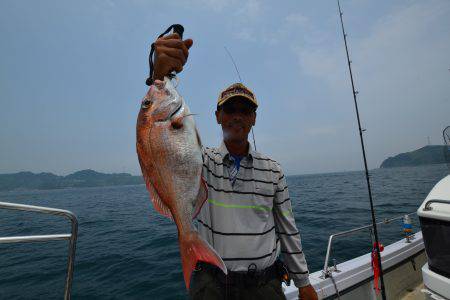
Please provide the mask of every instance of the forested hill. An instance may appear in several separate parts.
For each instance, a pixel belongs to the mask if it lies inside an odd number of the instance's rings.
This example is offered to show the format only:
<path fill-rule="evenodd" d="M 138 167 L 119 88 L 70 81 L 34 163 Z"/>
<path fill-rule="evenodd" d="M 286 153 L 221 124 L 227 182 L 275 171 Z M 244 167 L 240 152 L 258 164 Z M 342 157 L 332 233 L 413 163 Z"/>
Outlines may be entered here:
<path fill-rule="evenodd" d="M 59 176 L 52 173 L 42 173 L 22 172 L 10 174 L 0 174 L 0 191 L 14 190 L 19 189 L 29 190 L 36 189 L 56 189 L 74 187 L 89 187 L 102 186 L 129 185 L 142 184 L 143 182 L 142 176 L 136 176 L 126 173 L 117 173 L 109 174 L 97 172 L 89 169 L 76 172 L 66 176 Z"/>
<path fill-rule="evenodd" d="M 396 167 L 413 166 L 446 163 L 449 159 L 448 147 L 440 145 L 429 145 L 413 151 L 399 154 L 393 157 L 390 157 L 384 160 L 379 168 L 387 168 Z"/>

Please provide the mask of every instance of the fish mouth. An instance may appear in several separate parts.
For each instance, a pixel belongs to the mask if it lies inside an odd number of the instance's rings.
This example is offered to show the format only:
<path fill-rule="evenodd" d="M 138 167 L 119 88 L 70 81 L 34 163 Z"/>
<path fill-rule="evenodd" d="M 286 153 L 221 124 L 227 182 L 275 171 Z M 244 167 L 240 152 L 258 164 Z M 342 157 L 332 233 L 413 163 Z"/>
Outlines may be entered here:
<path fill-rule="evenodd" d="M 172 119 L 177 113 L 181 111 L 183 105 L 184 104 L 180 101 L 177 105 L 175 109 L 168 115 L 166 116 L 168 117 L 158 119 L 156 122 L 166 122 Z"/>
<path fill-rule="evenodd" d="M 167 120 L 169 120 L 173 118 L 181 109 L 183 105 L 182 106 L 182 102 L 180 102 L 175 110 L 168 116 Z"/>

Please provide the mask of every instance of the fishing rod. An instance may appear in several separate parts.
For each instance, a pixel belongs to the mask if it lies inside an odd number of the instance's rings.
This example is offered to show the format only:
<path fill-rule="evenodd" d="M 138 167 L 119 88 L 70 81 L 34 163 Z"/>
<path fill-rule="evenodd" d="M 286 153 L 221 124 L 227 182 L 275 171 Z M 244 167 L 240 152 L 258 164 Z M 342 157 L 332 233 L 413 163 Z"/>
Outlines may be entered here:
<path fill-rule="evenodd" d="M 353 76 L 349 54 L 347 42 L 347 35 L 344 28 L 343 18 L 343 14 L 341 8 L 339 0 L 337 0 L 338 7 L 341 25 L 343 37 L 346 53 L 347 61 L 351 83 L 355 108 L 358 124 L 360 139 L 362 150 L 364 164 L 369 198 L 371 211 L 371 214 L 376 251 L 378 259 L 378 267 L 380 271 L 381 291 L 383 300 L 386 300 L 385 285 L 384 286 L 383 272 L 380 253 L 377 227 L 374 209 L 373 205 L 373 201 L 370 182 L 366 156 L 363 135 L 363 131 L 366 131 L 361 128 L 361 124 L 359 112 L 358 108 L 357 97 L 358 92 L 355 88 Z"/>
<path fill-rule="evenodd" d="M 239 82 L 242 83 L 242 79 L 240 75 L 239 71 L 235 62 L 231 54 L 228 49 L 227 49 L 225 45 L 224 48 L 228 54 L 234 66 L 239 79 Z M 251 130 L 253 141 L 254 146 L 254 150 L 257 151 L 256 146 L 254 133 L 253 128 L 252 126 Z"/>

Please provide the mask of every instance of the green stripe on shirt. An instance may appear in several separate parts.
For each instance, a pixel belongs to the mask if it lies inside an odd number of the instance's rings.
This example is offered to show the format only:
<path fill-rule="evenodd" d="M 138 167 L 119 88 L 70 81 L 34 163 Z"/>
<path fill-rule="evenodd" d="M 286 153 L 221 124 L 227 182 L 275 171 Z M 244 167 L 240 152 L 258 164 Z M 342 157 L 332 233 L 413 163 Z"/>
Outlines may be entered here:
<path fill-rule="evenodd" d="M 250 209 L 254 209 L 258 210 L 269 211 L 273 209 L 267 206 L 253 205 L 247 205 L 229 204 L 223 203 L 212 199 L 208 199 L 208 202 L 214 205 L 226 208 L 231 208 Z"/>

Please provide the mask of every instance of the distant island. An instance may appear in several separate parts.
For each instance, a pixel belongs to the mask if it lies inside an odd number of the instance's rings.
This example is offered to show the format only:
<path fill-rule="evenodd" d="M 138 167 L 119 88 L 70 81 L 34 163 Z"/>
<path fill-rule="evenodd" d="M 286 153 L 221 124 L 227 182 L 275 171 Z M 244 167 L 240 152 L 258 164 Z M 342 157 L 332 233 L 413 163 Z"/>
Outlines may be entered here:
<path fill-rule="evenodd" d="M 66 176 L 59 176 L 52 173 L 42 173 L 22 172 L 10 174 L 0 174 L 0 191 L 5 191 L 21 189 L 24 190 L 34 190 L 53 189 L 85 187 L 110 186 L 123 185 L 135 185 L 144 183 L 142 176 L 136 176 L 126 173 L 121 173 L 107 174 L 88 169 L 86 170 L 79 171 Z"/>
<path fill-rule="evenodd" d="M 414 166 L 434 164 L 440 164 L 445 163 L 449 160 L 448 153 L 448 147 L 439 145 L 429 145 L 413 151 L 399 154 L 393 157 L 390 157 L 383 161 L 379 168 L 390 168 L 395 167 Z"/>

